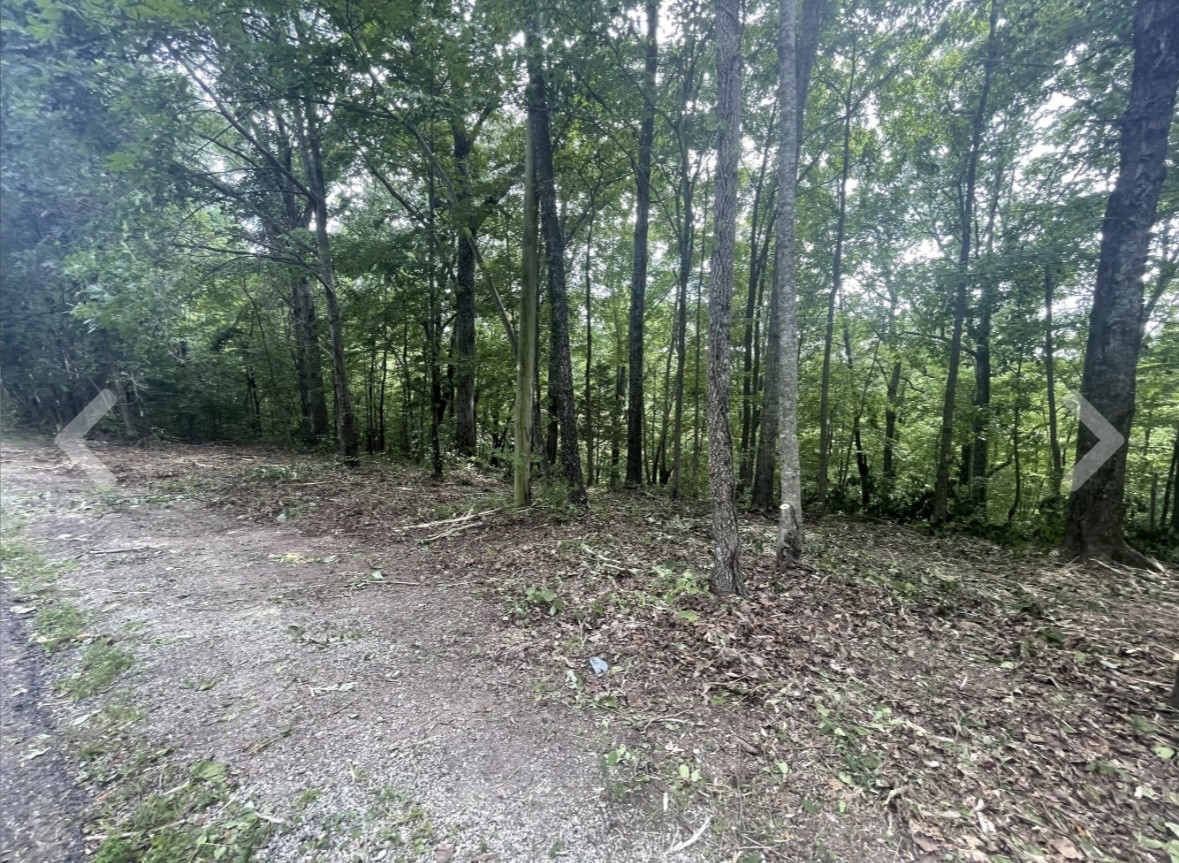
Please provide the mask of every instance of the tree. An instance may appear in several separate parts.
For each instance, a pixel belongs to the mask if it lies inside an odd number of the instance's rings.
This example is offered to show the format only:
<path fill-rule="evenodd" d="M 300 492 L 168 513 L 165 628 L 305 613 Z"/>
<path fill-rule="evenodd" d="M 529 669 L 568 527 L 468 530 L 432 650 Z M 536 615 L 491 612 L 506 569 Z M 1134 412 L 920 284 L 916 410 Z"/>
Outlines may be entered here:
<path fill-rule="evenodd" d="M 528 51 L 528 119 L 537 197 L 539 204 L 541 227 L 545 242 L 550 323 L 551 378 L 549 382 L 559 425 L 561 469 L 568 486 L 568 502 L 583 508 L 588 504 L 579 451 L 570 343 L 568 298 L 564 257 L 565 247 L 564 233 L 558 217 L 547 90 L 540 54 L 540 32 L 528 34 L 533 43 Z"/>
<path fill-rule="evenodd" d="M 775 279 L 780 305 L 778 362 L 779 366 L 778 427 L 781 498 L 776 556 L 779 571 L 802 557 L 802 536 L 801 476 L 797 426 L 798 357 L 795 267 L 795 196 L 798 149 L 798 86 L 796 70 L 795 0 L 780 0 L 777 48 L 778 56 L 778 113 L 779 119 L 778 164 L 777 265 L 775 269 Z"/>
<path fill-rule="evenodd" d="M 1107 201 L 1080 393 L 1123 435 L 1129 437 L 1134 417 L 1138 359 L 1142 344 L 1144 276 L 1150 235 L 1166 173 L 1168 134 L 1173 121 L 1179 75 L 1179 6 L 1165 0 L 1137 0 L 1134 21 L 1134 60 L 1129 102 L 1120 124 L 1118 179 Z M 1152 566 L 1149 560 L 1126 544 L 1121 510 L 1125 491 L 1127 450 L 1123 445 L 1081 487 L 1071 490 L 1063 550 L 1074 558 L 1116 561 L 1138 566 Z M 1078 429 L 1077 454 L 1082 458 L 1098 441 L 1092 430 L 1083 425 Z"/>
<path fill-rule="evenodd" d="M 738 0 L 716 0 L 717 99 L 716 110 L 718 125 L 715 191 L 715 244 L 712 257 L 708 310 L 708 355 L 707 368 L 709 483 L 713 508 L 713 536 L 716 556 L 710 586 L 716 594 L 745 593 L 740 564 L 740 546 L 734 496 L 732 437 L 729 418 L 731 364 L 730 357 L 730 335 L 734 272 L 738 171 L 741 141 L 741 100 L 740 5 Z"/>
<path fill-rule="evenodd" d="M 658 0 L 645 0 L 647 27 L 643 84 L 644 106 L 638 141 L 638 159 L 635 178 L 636 188 L 636 204 L 632 279 L 628 326 L 628 354 L 629 384 L 627 408 L 627 454 L 625 484 L 629 487 L 637 487 L 643 482 L 644 368 L 645 328 L 649 217 L 651 189 L 651 160 L 653 147 L 656 104 L 655 86 L 658 61 Z"/>
<path fill-rule="evenodd" d="M 958 202 L 958 225 L 959 243 L 952 308 L 952 334 L 950 340 L 948 366 L 938 450 L 934 507 L 932 517 L 935 524 L 947 520 L 951 467 L 954 442 L 954 426 L 959 370 L 961 363 L 963 332 L 968 311 L 970 263 L 975 214 L 975 192 L 984 131 L 988 116 L 988 105 L 997 57 L 997 32 L 999 17 L 999 1 L 991 0 L 983 66 L 983 78 L 975 109 L 971 117 L 968 148 L 965 158 Z"/>

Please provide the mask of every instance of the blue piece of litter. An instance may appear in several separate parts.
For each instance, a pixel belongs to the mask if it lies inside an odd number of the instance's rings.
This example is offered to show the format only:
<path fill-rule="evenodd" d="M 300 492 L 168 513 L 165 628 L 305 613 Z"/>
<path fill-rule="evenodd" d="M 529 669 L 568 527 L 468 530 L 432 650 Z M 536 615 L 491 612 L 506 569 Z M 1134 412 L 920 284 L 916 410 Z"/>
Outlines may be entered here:
<path fill-rule="evenodd" d="M 601 675 L 607 672 L 609 668 L 608 662 L 596 656 L 589 659 L 589 664 L 596 675 Z"/>

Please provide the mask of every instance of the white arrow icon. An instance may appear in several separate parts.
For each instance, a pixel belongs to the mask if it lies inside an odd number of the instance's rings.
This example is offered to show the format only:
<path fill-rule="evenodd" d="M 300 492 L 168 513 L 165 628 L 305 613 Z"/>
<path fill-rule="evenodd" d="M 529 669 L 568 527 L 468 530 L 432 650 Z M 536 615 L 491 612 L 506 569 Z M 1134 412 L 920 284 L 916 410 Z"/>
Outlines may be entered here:
<path fill-rule="evenodd" d="M 104 389 L 75 417 L 56 435 L 54 442 L 98 486 L 115 486 L 117 481 L 112 472 L 95 456 L 91 453 L 85 444 L 84 437 L 90 430 L 117 402 L 117 396 L 109 389 Z"/>
<path fill-rule="evenodd" d="M 1124 436 L 1087 400 L 1079 393 L 1072 393 L 1065 399 L 1065 404 L 1077 413 L 1080 422 L 1092 431 L 1097 437 L 1097 442 L 1073 467 L 1071 485 L 1073 491 L 1078 489 L 1120 449 L 1125 442 Z"/>

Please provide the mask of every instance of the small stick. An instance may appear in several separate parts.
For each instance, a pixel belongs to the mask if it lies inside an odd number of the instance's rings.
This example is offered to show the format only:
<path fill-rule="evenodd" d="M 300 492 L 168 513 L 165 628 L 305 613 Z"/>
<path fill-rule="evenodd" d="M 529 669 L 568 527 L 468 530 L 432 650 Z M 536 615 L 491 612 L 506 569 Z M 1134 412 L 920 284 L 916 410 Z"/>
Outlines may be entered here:
<path fill-rule="evenodd" d="M 147 546 L 139 547 L 113 549 L 101 549 L 89 550 L 87 553 L 94 555 L 116 554 L 140 552 L 145 551 L 154 551 L 158 548 Z"/>
<path fill-rule="evenodd" d="M 668 854 L 677 853 L 686 849 L 698 841 L 708 827 L 711 821 L 711 815 L 707 815 L 700 827 L 689 839 L 676 845 L 669 849 Z"/>

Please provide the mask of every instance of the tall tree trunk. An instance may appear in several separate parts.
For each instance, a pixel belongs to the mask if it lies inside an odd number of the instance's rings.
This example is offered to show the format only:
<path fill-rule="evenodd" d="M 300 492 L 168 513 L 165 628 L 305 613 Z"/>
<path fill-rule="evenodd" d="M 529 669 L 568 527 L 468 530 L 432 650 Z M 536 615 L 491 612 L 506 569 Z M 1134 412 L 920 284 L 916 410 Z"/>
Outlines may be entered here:
<path fill-rule="evenodd" d="M 629 388 L 627 410 L 627 455 L 625 485 L 638 488 L 643 482 L 644 365 L 644 322 L 646 310 L 645 298 L 648 262 L 648 242 L 651 170 L 656 104 L 656 77 L 658 57 L 658 0 L 645 0 L 647 27 L 643 87 L 644 109 L 639 132 L 636 180 L 636 218 L 634 238 L 634 253 L 628 325 Z"/>
<path fill-rule="evenodd" d="M 829 485 L 829 465 L 833 439 L 831 426 L 830 393 L 831 361 L 833 346 L 836 306 L 842 286 L 843 264 L 843 250 L 846 228 L 847 200 L 847 188 L 850 169 L 850 145 L 856 65 L 856 56 L 853 44 L 849 76 L 843 102 L 844 120 L 841 150 L 841 164 L 836 193 L 837 201 L 836 233 L 832 257 L 832 286 L 828 297 L 820 391 L 820 433 L 819 466 L 817 481 L 817 504 L 821 511 L 826 508 Z"/>
<path fill-rule="evenodd" d="M 519 323 L 515 415 L 515 450 L 513 470 L 514 502 L 517 507 L 530 506 L 532 498 L 531 474 L 532 466 L 532 445 L 534 417 L 534 382 L 537 366 L 537 347 L 539 284 L 538 203 L 534 146 L 534 123 L 531 110 L 526 120 L 525 163 L 525 178 L 522 251 L 523 275 Z"/>
<path fill-rule="evenodd" d="M 701 246 L 700 264 L 695 301 L 694 338 L 693 423 L 693 467 L 692 472 L 693 494 L 699 497 L 700 483 L 701 430 L 700 413 L 700 391 L 702 342 L 701 335 L 703 327 L 702 320 L 702 300 L 706 251 L 703 240 Z M 707 225 L 708 215 L 707 197 L 704 206 L 702 223 Z"/>
<path fill-rule="evenodd" d="M 968 309 L 969 286 L 968 281 L 975 202 L 975 188 L 984 127 L 988 117 L 987 111 L 994 69 L 997 59 L 997 27 L 999 15 L 999 0 L 991 0 L 983 82 L 978 102 L 971 121 L 971 135 L 959 208 L 959 224 L 960 240 L 953 308 L 953 320 L 948 369 L 939 442 L 933 523 L 942 523 L 947 519 L 951 464 L 954 444 L 954 419 L 959 371 L 961 360 L 963 331 Z"/>
<path fill-rule="evenodd" d="M 591 256 L 593 241 L 593 218 L 591 214 L 587 232 L 584 279 L 585 277 L 586 356 L 584 378 L 584 394 L 585 436 L 587 453 L 586 460 L 586 485 L 592 485 L 595 481 L 594 438 L 594 421 L 592 391 L 593 345 L 592 310 L 592 277 Z"/>
<path fill-rule="evenodd" d="M 1055 502 L 1060 500 L 1063 475 L 1063 455 L 1058 430 L 1056 395 L 1053 313 L 1054 291 L 1051 265 L 1045 265 L 1044 272 L 1045 315 L 1044 347 L 1047 406 L 1051 463 L 1050 476 L 1050 500 Z"/>
<path fill-rule="evenodd" d="M 797 428 L 798 365 L 798 331 L 794 256 L 795 252 L 795 204 L 797 177 L 798 141 L 800 135 L 796 37 L 794 0 L 779 0 L 779 22 L 777 44 L 779 82 L 777 92 L 779 119 L 777 242 L 778 258 L 776 285 L 781 305 L 781 316 L 778 349 L 779 379 L 778 420 L 780 483 L 780 510 L 776 557 L 779 572 L 784 572 L 790 564 L 801 559 L 803 538 L 801 496 L 801 477 Z"/>
<path fill-rule="evenodd" d="M 582 508 L 588 504 L 580 457 L 571 358 L 567 285 L 564 258 L 564 236 L 558 214 L 546 84 L 541 64 L 540 48 L 541 34 L 537 31 L 529 34 L 536 44 L 528 51 L 529 83 L 527 97 L 536 186 L 547 265 L 547 296 L 549 301 L 551 354 L 550 385 L 560 436 L 560 462 L 563 476 L 568 485 L 568 502 Z"/>
<path fill-rule="evenodd" d="M 886 489 L 886 495 L 891 497 L 896 476 L 895 459 L 895 449 L 899 436 L 897 432 L 899 399 L 902 368 L 902 364 L 898 359 L 893 365 L 886 391 L 885 429 L 882 468 Z"/>
<path fill-rule="evenodd" d="M 709 476 L 713 510 L 713 538 L 715 549 L 715 563 L 711 578 L 711 589 L 715 594 L 745 593 L 740 564 L 740 545 L 734 497 L 733 457 L 729 412 L 731 369 L 730 354 L 730 335 L 734 273 L 738 175 L 741 143 L 741 101 L 740 0 L 716 0 L 717 94 L 716 115 L 719 126 L 716 163 L 715 244 L 712 257 L 708 312 L 708 353 L 707 372 Z"/>
<path fill-rule="evenodd" d="M 683 220 L 678 238 L 679 266 L 677 284 L 677 316 L 675 322 L 674 342 L 676 359 L 674 394 L 673 451 L 671 486 L 671 499 L 677 499 L 681 496 L 682 480 L 682 447 L 684 398 L 686 359 L 686 338 L 688 289 L 693 261 L 695 231 L 693 205 L 694 184 L 689 176 L 685 148 L 681 147 L 681 199 L 683 210 Z"/>
<path fill-rule="evenodd" d="M 1143 280 L 1151 231 L 1166 171 L 1169 126 L 1173 121 L 1179 70 L 1179 6 L 1170 0 L 1137 0 L 1134 30 L 1134 62 L 1129 104 L 1121 120 L 1118 179 L 1107 203 L 1080 393 L 1120 433 L 1129 439 L 1135 410 L 1136 372 L 1142 337 L 1144 285 Z M 1072 490 L 1064 541 L 1064 551 L 1074 558 L 1111 560 L 1149 567 L 1151 561 L 1129 548 L 1124 539 L 1122 511 L 1128 448 L 1123 445 L 1081 486 Z M 1078 430 L 1078 458 L 1083 457 L 1098 439 L 1083 423 Z"/>
<path fill-rule="evenodd" d="M 758 445 L 751 503 L 755 510 L 770 511 L 775 505 L 774 473 L 779 437 L 779 399 L 782 392 L 780 347 L 783 343 L 781 331 L 782 301 L 780 292 L 781 282 L 778 268 L 781 262 L 776 238 L 774 272 L 769 301 L 770 309 L 765 364 L 766 368 L 761 418 L 761 431 Z M 795 57 L 795 91 L 794 173 L 796 177 L 801 144 L 806 101 L 820 33 L 828 0 L 803 0 L 803 14 L 801 30 L 797 34 Z M 781 212 L 776 205 L 776 230 L 781 230 Z M 779 114 L 779 136 L 783 118 Z M 797 344 L 797 332 L 792 339 Z M 781 190 L 780 178 L 776 186 Z M 797 346 L 795 366 L 797 371 Z"/>
<path fill-rule="evenodd" d="M 750 248 L 748 276 L 743 323 L 742 347 L 740 436 L 739 440 L 740 464 L 737 489 L 737 496 L 741 498 L 751 479 L 751 432 L 755 381 L 753 367 L 755 315 L 760 299 L 758 295 L 759 275 L 759 263 L 764 264 L 765 257 L 759 250 L 759 240 L 763 232 L 760 224 L 764 219 L 764 210 L 772 207 L 773 194 L 763 195 L 765 177 L 770 150 L 766 147 L 756 183 L 750 229 Z M 769 237 L 767 228 L 762 248 L 769 248 Z"/>
<path fill-rule="evenodd" d="M 327 194 L 323 166 L 322 146 L 316 110 L 309 101 L 305 106 L 305 131 L 303 145 L 305 165 L 315 218 L 315 230 L 320 280 L 325 290 L 330 339 L 339 449 L 347 462 L 356 462 L 359 452 L 355 418 L 349 385 L 341 311 L 338 300 L 330 241 L 327 228 L 328 220 Z"/>
<path fill-rule="evenodd" d="M 975 518 L 986 524 L 988 516 L 988 491 L 990 455 L 992 365 L 991 352 L 994 307 L 996 302 L 994 278 L 987 273 L 983 278 L 980 295 L 977 326 L 970 332 L 974 342 L 974 381 L 970 478 L 969 494 Z M 986 258 L 993 258 L 997 218 L 1005 171 L 1000 164 L 996 169 L 988 210 L 986 237 Z"/>
<path fill-rule="evenodd" d="M 455 120 L 451 125 L 453 140 L 453 152 L 457 174 L 455 218 L 459 235 L 456 243 L 454 340 L 455 344 L 455 443 L 457 452 L 463 457 L 475 456 L 477 445 L 475 400 L 476 374 L 476 306 L 474 220 L 467 211 L 471 201 L 471 140 L 461 123 Z"/>

